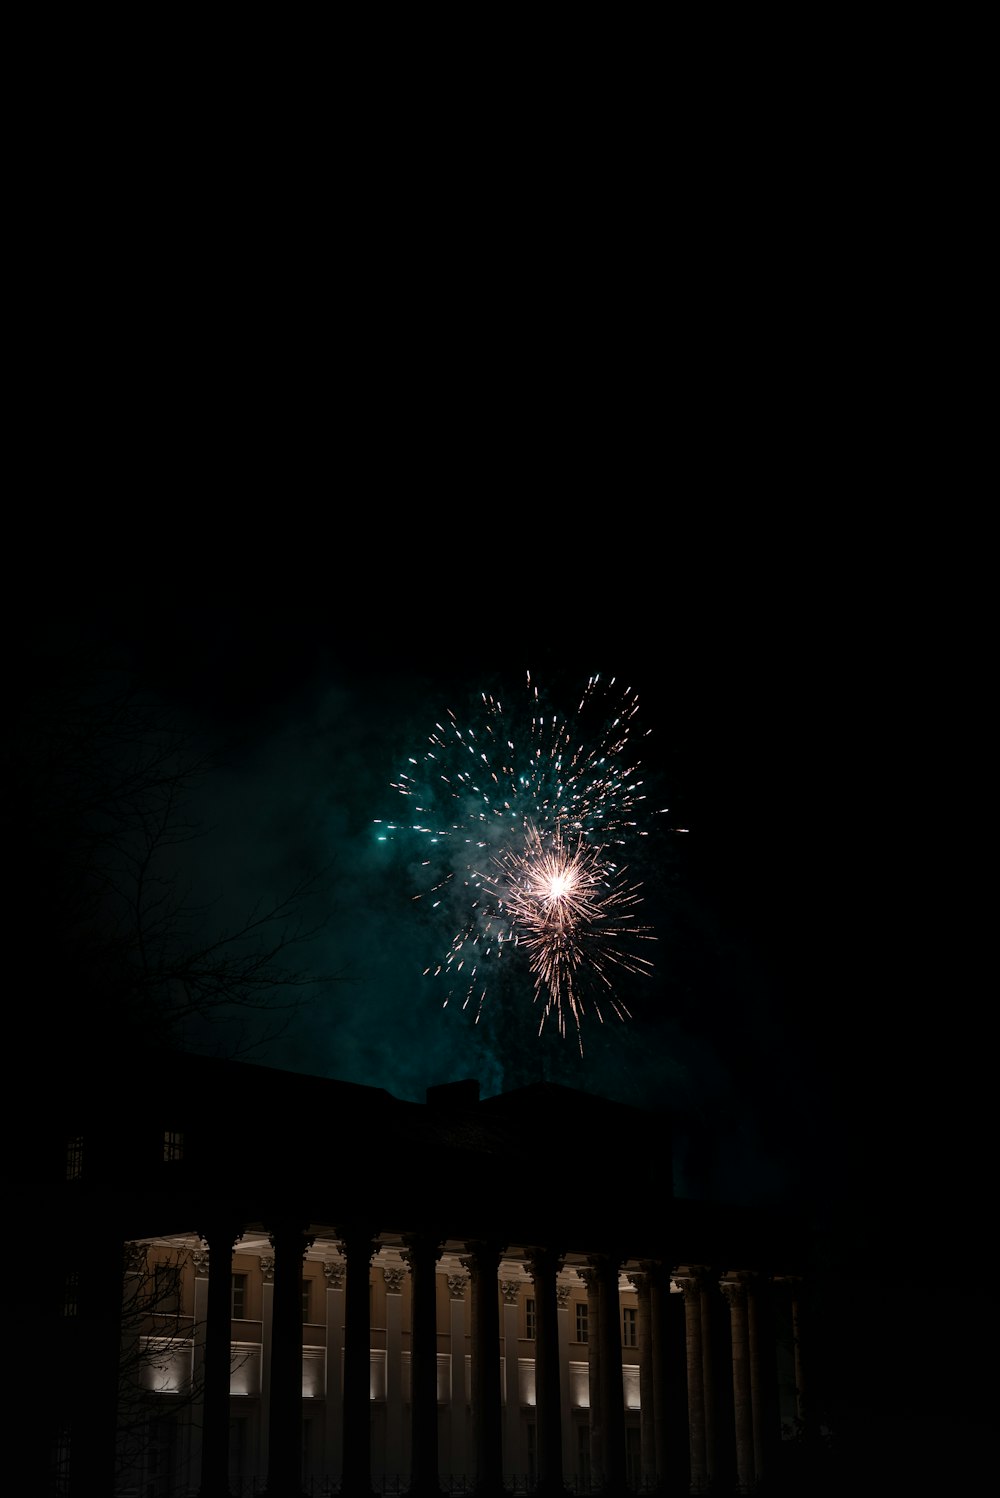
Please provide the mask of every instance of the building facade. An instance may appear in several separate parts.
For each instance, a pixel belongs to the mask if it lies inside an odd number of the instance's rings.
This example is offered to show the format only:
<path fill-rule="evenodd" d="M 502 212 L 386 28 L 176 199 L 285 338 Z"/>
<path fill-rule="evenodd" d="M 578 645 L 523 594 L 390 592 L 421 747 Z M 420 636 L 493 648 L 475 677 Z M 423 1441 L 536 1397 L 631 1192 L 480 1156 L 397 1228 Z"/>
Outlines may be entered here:
<path fill-rule="evenodd" d="M 782 1435 L 803 1412 L 804 1385 L 798 1333 L 799 1251 L 791 1225 L 673 1197 L 668 1119 L 548 1085 L 480 1101 L 475 1083 L 434 1089 L 420 1106 L 372 1089 L 197 1058 L 175 1058 L 151 1072 L 127 1124 L 102 1118 L 87 1098 L 70 1099 L 50 1132 L 47 1162 L 32 1185 L 74 1256 L 54 1264 L 33 1317 L 74 1376 L 36 1419 L 37 1450 L 52 1494 L 149 1498 L 395 1493 L 696 1493 L 723 1486 L 750 1493 L 779 1461 Z"/>

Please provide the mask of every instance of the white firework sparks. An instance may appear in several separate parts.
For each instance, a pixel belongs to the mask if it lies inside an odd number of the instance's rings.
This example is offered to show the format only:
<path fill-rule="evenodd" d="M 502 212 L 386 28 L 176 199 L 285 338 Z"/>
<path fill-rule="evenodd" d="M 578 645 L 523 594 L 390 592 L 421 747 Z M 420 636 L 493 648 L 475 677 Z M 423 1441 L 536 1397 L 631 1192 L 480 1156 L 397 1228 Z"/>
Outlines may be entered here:
<path fill-rule="evenodd" d="M 533 980 L 534 1001 L 542 1006 L 539 1034 L 552 1015 L 564 1036 L 570 1019 L 578 1034 L 588 1006 L 603 1021 L 602 1003 L 621 1020 L 629 1015 L 614 990 L 614 971 L 648 975 L 653 964 L 634 950 L 638 943 L 656 939 L 637 919 L 641 885 L 628 883 L 618 857 L 630 842 L 646 836 L 646 795 L 630 742 L 637 721 L 638 697 L 630 688 L 616 693 L 614 678 L 604 688 L 596 676 L 589 680 L 573 720 L 543 710 L 528 676 L 528 713 L 507 717 L 498 699 L 482 693 L 479 720 L 464 727 L 450 710 L 429 735 L 428 748 L 392 783 L 413 814 L 407 822 L 378 822 L 380 839 L 409 837 L 428 848 L 423 867 L 432 883 L 423 895 L 438 909 L 452 910 L 459 895 L 466 913 L 444 959 L 424 972 L 447 980 L 446 1005 L 453 997 L 480 1016 L 487 989 L 483 968 L 509 953 L 523 955 Z M 597 726 L 588 737 L 588 720 Z"/>

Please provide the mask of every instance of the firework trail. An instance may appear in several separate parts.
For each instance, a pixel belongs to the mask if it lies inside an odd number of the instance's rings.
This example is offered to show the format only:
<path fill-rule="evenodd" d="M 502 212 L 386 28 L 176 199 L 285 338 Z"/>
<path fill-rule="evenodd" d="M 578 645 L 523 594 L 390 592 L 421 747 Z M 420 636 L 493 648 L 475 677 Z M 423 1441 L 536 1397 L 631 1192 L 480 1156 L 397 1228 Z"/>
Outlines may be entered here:
<path fill-rule="evenodd" d="M 379 838 L 410 838 L 427 850 L 421 868 L 429 888 L 417 895 L 461 922 L 442 961 L 424 971 L 447 982 L 445 1005 L 454 998 L 480 1015 L 487 990 L 486 972 L 506 955 L 525 960 L 541 1012 L 539 1034 L 552 1016 L 564 1036 L 571 1020 L 582 1051 L 581 1024 L 588 1007 L 603 1022 L 602 1003 L 621 1020 L 629 1015 L 613 989 L 616 971 L 648 975 L 653 964 L 635 950 L 640 943 L 654 940 L 649 927 L 639 923 L 640 884 L 628 884 L 622 858 L 631 841 L 647 836 L 646 795 L 629 739 L 636 730 L 638 698 L 631 688 L 616 694 L 614 678 L 604 687 L 597 676 L 590 678 L 572 720 L 543 709 L 528 674 L 526 708 L 507 715 L 499 699 L 483 692 L 476 721 L 463 725 L 450 709 L 429 736 L 428 747 L 390 785 L 407 801 L 408 820 L 377 822 Z"/>

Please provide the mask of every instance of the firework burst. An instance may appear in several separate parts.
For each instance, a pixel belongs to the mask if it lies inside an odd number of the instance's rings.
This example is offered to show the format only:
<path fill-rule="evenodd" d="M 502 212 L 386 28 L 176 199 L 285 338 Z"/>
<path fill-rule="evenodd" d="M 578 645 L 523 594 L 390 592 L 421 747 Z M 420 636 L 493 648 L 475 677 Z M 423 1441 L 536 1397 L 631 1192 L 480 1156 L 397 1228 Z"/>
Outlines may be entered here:
<path fill-rule="evenodd" d="M 428 747 L 390 784 L 407 801 L 408 820 L 377 822 L 380 839 L 411 839 L 426 852 L 419 871 L 427 887 L 416 896 L 459 923 L 446 955 L 425 973 L 446 980 L 446 1005 L 454 998 L 480 1015 L 487 991 L 487 972 L 505 957 L 523 959 L 533 982 L 534 999 L 541 1007 L 539 1034 L 552 1016 L 564 1036 L 571 1021 L 580 1040 L 582 1019 L 589 1008 L 603 1021 L 603 1005 L 622 1020 L 629 1012 L 615 994 L 614 978 L 621 973 L 648 974 L 653 966 L 636 948 L 655 937 L 638 919 L 641 885 L 628 883 L 622 858 L 629 843 L 646 836 L 646 795 L 631 741 L 637 725 L 638 695 L 592 676 L 571 719 L 544 709 L 528 675 L 526 709 L 507 714 L 498 698 L 482 693 L 476 720 L 463 725 L 450 710 L 429 734 Z"/>
<path fill-rule="evenodd" d="M 623 1020 L 629 1012 L 615 995 L 611 972 L 616 966 L 632 973 L 649 974 L 653 963 L 632 951 L 635 940 L 653 940 L 649 927 L 635 923 L 636 908 L 640 902 L 639 885 L 628 886 L 624 870 L 604 860 L 602 846 L 585 846 L 581 835 L 572 849 L 564 847 L 559 827 L 547 843 L 530 823 L 526 829 L 523 848 L 509 847 L 492 860 L 500 872 L 492 881 L 498 911 L 508 913 L 515 942 L 524 947 L 534 981 L 535 1000 L 542 1006 L 539 1034 L 550 1014 L 555 1014 L 561 1035 L 565 1035 L 568 1016 L 573 1019 L 579 1039 L 587 989 L 602 986 L 611 1011 Z M 600 999 L 592 999 L 596 1014 L 601 1018 Z"/>

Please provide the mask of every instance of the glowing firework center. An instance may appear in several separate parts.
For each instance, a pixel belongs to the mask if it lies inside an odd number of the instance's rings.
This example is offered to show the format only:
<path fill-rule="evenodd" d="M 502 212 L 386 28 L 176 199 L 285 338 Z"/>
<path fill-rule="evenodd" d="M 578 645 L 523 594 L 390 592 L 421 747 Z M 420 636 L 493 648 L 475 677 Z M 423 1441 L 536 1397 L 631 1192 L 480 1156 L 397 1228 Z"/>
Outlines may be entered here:
<path fill-rule="evenodd" d="M 628 1010 L 615 997 L 609 971 L 616 963 L 629 972 L 647 973 L 653 964 L 629 951 L 628 938 L 635 936 L 650 938 L 648 928 L 631 924 L 639 898 L 636 887 L 628 887 L 614 865 L 602 861 L 603 848 L 586 846 L 580 834 L 572 851 L 566 850 L 558 827 L 548 845 L 531 823 L 525 828 L 524 850 L 506 849 L 494 862 L 503 870 L 498 906 L 510 915 L 514 942 L 523 944 L 529 956 L 536 1000 L 544 1002 L 540 1030 L 553 1009 L 563 1034 L 567 1012 L 579 1028 L 583 1013 L 580 980 L 592 974 L 606 990 L 607 1001 L 618 1018 L 627 1018 Z"/>
<path fill-rule="evenodd" d="M 430 855 L 420 865 L 428 886 L 415 895 L 458 924 L 445 957 L 424 971 L 449 983 L 444 1005 L 456 997 L 479 1017 L 488 990 L 482 966 L 510 949 L 524 954 L 533 982 L 534 1000 L 542 1005 L 539 1034 L 551 1014 L 563 1035 L 570 1017 L 578 1033 L 588 1005 L 602 1021 L 602 1002 L 621 1020 L 629 1013 L 614 991 L 615 972 L 647 975 L 653 964 L 635 949 L 654 938 L 649 927 L 637 922 L 641 884 L 629 884 L 617 852 L 644 835 L 645 796 L 636 763 L 629 763 L 629 745 L 639 702 L 631 687 L 619 695 L 592 676 L 572 720 L 543 711 L 528 676 L 528 712 L 508 719 L 498 699 L 482 693 L 478 719 L 465 727 L 450 710 L 429 736 L 429 747 L 390 785 L 406 799 L 417 821 L 378 823 L 382 839 L 405 835 L 427 844 Z"/>

